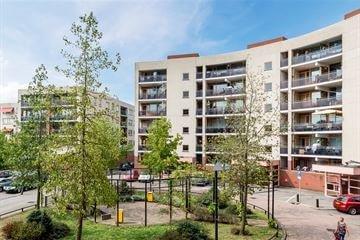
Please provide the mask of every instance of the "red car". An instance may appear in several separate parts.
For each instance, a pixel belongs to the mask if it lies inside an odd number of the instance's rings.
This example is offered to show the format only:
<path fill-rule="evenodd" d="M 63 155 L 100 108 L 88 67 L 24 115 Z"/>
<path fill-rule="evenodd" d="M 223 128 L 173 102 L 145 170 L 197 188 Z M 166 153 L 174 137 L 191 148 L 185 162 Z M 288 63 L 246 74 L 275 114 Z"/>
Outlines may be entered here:
<path fill-rule="evenodd" d="M 360 195 L 340 195 L 340 196 L 336 198 L 333 202 L 333 207 L 339 211 L 348 213 L 352 215 L 354 215 L 358 213 L 360 213 Z"/>
<path fill-rule="evenodd" d="M 124 176 L 123 179 L 128 182 L 130 182 L 137 181 L 139 177 L 139 175 L 138 171 L 134 170 L 134 171 L 131 172 L 133 173 Z"/>

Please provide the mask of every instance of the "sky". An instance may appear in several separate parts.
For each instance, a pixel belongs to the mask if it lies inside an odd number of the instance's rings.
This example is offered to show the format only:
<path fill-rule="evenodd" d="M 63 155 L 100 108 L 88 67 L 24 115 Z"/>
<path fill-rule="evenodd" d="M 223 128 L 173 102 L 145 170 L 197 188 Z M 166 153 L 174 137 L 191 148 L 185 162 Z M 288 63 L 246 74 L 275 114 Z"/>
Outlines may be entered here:
<path fill-rule="evenodd" d="M 285 36 L 289 38 L 304 34 L 337 22 L 343 19 L 344 14 L 360 7 L 360 0 L 223 0 L 219 1 L 175 0 L 89 0 L 85 1 L 81 0 L 0 0 L 0 102 L 17 102 L 17 89 L 27 87 L 33 76 L 35 68 L 43 63 L 47 68 L 50 82 L 59 86 L 67 86 L 73 83 L 54 70 L 55 65 L 64 66 L 64 60 L 59 51 L 64 47 L 63 36 L 69 36 L 71 23 L 78 21 L 79 16 L 92 11 L 99 22 L 100 29 L 103 33 L 102 45 L 113 57 L 117 53 L 121 54 L 122 62 L 117 72 L 106 71 L 102 72 L 101 79 L 112 95 L 116 95 L 120 99 L 130 103 L 134 103 L 134 63 L 138 61 L 149 61 L 166 59 L 166 55 L 197 52 L 201 55 L 209 55 L 242 50 L 250 43 L 281 36 Z"/>

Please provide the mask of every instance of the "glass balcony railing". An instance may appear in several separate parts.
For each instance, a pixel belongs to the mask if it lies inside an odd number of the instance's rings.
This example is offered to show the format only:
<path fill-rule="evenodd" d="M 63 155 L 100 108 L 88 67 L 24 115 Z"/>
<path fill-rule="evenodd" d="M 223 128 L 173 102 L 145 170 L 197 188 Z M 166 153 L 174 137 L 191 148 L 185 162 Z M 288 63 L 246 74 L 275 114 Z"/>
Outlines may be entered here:
<path fill-rule="evenodd" d="M 196 75 L 196 79 L 202 79 L 203 77 L 203 76 L 202 72 L 197 72 Z"/>
<path fill-rule="evenodd" d="M 337 131 L 342 130 L 342 123 L 340 122 L 336 123 L 338 122 L 333 123 L 330 122 L 326 123 L 319 123 L 315 124 L 303 123 L 295 123 L 292 128 L 294 132 L 296 132 L 301 131 L 299 132 L 308 131 Z"/>
<path fill-rule="evenodd" d="M 165 116 L 166 114 L 166 110 L 151 111 L 149 110 L 142 110 L 144 111 L 139 111 L 139 116 Z"/>
<path fill-rule="evenodd" d="M 202 109 L 196 109 L 196 115 L 202 115 Z"/>
<path fill-rule="evenodd" d="M 196 146 L 196 150 L 197 152 L 201 152 L 202 150 L 202 145 L 198 144 Z"/>
<path fill-rule="evenodd" d="M 153 82 L 166 81 L 167 78 L 166 75 L 150 75 L 148 76 L 139 76 L 139 82 Z"/>
<path fill-rule="evenodd" d="M 58 121 L 65 120 L 76 120 L 75 117 L 76 116 L 70 115 L 65 115 L 59 114 L 61 115 L 55 115 L 50 117 L 50 120 Z"/>
<path fill-rule="evenodd" d="M 284 103 L 280 103 L 280 110 L 288 110 L 288 103 L 286 102 L 282 102 Z"/>
<path fill-rule="evenodd" d="M 206 127 L 206 133 L 227 133 L 231 132 L 231 128 L 223 127 Z"/>
<path fill-rule="evenodd" d="M 197 90 L 196 93 L 196 97 L 202 97 L 203 91 L 201 90 Z"/>
<path fill-rule="evenodd" d="M 292 83 L 292 87 L 295 87 L 308 85 L 326 82 L 341 79 L 342 77 L 342 71 L 332 71 L 334 72 L 330 72 L 330 73 L 312 77 L 304 78 L 294 79 Z"/>
<path fill-rule="evenodd" d="M 202 133 L 202 127 L 196 127 L 196 133 Z"/>
<path fill-rule="evenodd" d="M 148 128 L 139 128 L 138 131 L 138 133 L 143 134 L 144 134 L 148 132 Z"/>
<path fill-rule="evenodd" d="M 163 93 L 144 94 L 140 94 L 139 99 L 162 99 L 166 98 L 166 93 L 165 92 Z"/>
<path fill-rule="evenodd" d="M 328 48 L 324 49 L 297 56 L 294 56 L 292 59 L 292 64 L 297 64 L 310 61 L 319 59 L 334 55 L 335 55 L 342 52 L 342 44 L 341 44 Z"/>
<path fill-rule="evenodd" d="M 280 150 L 280 154 L 288 154 L 288 148 L 286 146 L 282 147 L 281 145 Z"/>
<path fill-rule="evenodd" d="M 299 147 L 294 147 L 292 150 L 292 154 L 307 155 L 317 155 L 336 156 L 342 156 L 342 148 L 337 146 L 319 146 L 315 148 L 316 147 L 306 146 L 297 146 Z"/>
<path fill-rule="evenodd" d="M 246 73 L 246 69 L 245 67 L 241 67 L 241 68 L 228 69 L 220 70 L 206 71 L 206 78 L 224 77 L 229 76 L 245 74 Z"/>
<path fill-rule="evenodd" d="M 280 89 L 284 89 L 288 88 L 288 81 L 281 81 L 280 84 Z"/>
<path fill-rule="evenodd" d="M 323 98 L 310 101 L 302 101 L 294 102 L 292 105 L 293 109 L 311 108 L 316 107 L 322 107 L 327 106 L 338 105 L 342 104 L 342 98 L 340 95 L 339 97 L 327 98 Z"/>
<path fill-rule="evenodd" d="M 224 88 L 226 89 L 218 90 L 206 90 L 206 96 L 215 96 L 230 95 L 239 94 L 243 94 L 245 93 L 245 89 L 241 88 Z"/>
<path fill-rule="evenodd" d="M 288 66 L 288 58 L 284 58 L 286 59 L 281 59 L 280 62 L 280 67 L 283 67 Z"/>

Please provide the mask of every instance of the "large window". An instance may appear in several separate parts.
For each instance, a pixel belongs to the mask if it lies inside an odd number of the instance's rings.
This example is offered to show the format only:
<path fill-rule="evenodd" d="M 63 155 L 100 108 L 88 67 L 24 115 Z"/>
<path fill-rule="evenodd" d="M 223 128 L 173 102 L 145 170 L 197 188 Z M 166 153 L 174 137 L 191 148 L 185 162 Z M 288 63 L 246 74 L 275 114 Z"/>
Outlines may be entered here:
<path fill-rule="evenodd" d="M 264 71 L 267 71 L 272 70 L 272 62 L 271 61 L 269 62 L 265 62 L 264 65 Z"/>
<path fill-rule="evenodd" d="M 183 98 L 189 98 L 189 91 L 183 91 Z"/>

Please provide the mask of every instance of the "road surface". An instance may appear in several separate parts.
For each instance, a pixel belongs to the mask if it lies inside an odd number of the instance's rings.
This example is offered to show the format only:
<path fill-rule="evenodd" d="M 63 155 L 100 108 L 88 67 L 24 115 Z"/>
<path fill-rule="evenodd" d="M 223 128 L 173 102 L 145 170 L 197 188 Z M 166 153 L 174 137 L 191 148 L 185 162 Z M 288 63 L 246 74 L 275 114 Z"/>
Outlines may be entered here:
<path fill-rule="evenodd" d="M 24 207 L 28 206 L 33 205 L 36 203 L 36 190 L 32 190 L 30 191 L 26 191 L 22 194 L 24 195 L 18 194 L 8 194 L 4 192 L 0 192 L 0 215 L 4 213 Z"/>

